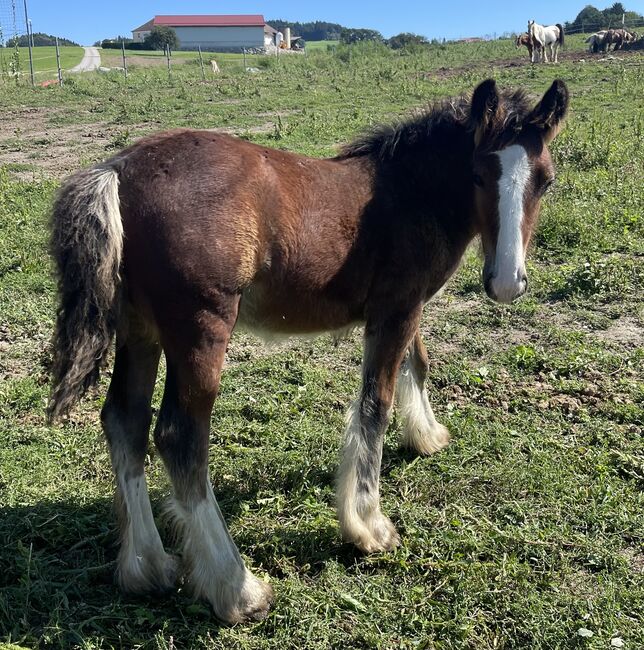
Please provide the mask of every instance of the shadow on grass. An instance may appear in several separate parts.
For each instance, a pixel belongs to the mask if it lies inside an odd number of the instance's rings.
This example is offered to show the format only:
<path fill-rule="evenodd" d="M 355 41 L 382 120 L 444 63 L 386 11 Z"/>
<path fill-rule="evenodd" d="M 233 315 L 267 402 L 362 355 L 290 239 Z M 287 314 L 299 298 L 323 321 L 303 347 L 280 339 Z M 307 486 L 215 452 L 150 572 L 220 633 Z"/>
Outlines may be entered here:
<path fill-rule="evenodd" d="M 194 603 L 181 587 L 162 597 L 136 597 L 122 594 L 113 582 L 119 540 L 111 500 L 106 498 L 78 504 L 70 501 L 46 501 L 28 506 L 0 507 L 0 640 L 30 646 L 66 648 L 107 644 L 120 647 L 124 639 L 145 643 L 171 629 L 175 644 L 185 647 L 197 646 L 206 634 L 215 639 L 222 628 L 205 604 Z M 336 525 L 326 520 L 316 521 L 307 529 L 276 526 L 269 533 L 260 527 L 241 530 L 236 540 L 242 552 L 248 551 L 252 566 L 269 572 L 277 593 L 281 589 L 276 581 L 291 573 L 318 575 L 330 560 L 351 567 L 358 557 L 352 546 L 341 543 Z M 242 503 L 256 501 L 259 491 L 272 487 L 259 480 L 251 489 L 235 490 L 225 483 L 216 487 L 226 521 L 234 520 L 242 510 Z M 331 479 L 326 472 L 312 469 L 292 479 L 291 489 L 298 489 L 298 481 L 307 485 L 328 485 Z M 159 512 L 165 495 L 159 491 L 152 491 L 153 511 Z M 172 539 L 161 517 L 159 527 L 164 542 Z"/>

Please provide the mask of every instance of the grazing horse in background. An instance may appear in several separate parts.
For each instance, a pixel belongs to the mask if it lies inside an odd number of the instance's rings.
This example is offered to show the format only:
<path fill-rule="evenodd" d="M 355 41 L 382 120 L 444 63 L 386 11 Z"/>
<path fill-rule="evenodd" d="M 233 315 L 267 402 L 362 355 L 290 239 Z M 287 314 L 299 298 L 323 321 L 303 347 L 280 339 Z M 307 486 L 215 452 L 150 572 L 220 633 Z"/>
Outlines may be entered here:
<path fill-rule="evenodd" d="M 611 29 L 607 30 L 603 43 L 605 51 L 609 51 L 611 43 L 613 46 L 613 50 L 617 50 L 622 49 L 624 43 L 629 43 L 636 40 L 636 36 L 627 30 L 622 28 L 617 29 Z"/>
<path fill-rule="evenodd" d="M 604 42 L 606 37 L 607 30 L 602 30 L 591 35 L 585 42 L 589 44 L 589 53 L 596 53 L 605 48 Z"/>
<path fill-rule="evenodd" d="M 532 39 L 528 33 L 523 33 L 518 35 L 515 42 L 516 47 L 518 50 L 521 46 L 525 46 L 527 48 L 530 59 L 532 60 L 533 52 L 533 43 Z"/>
<path fill-rule="evenodd" d="M 380 508 L 379 481 L 383 440 L 396 394 L 404 423 L 402 443 L 422 454 L 435 453 L 449 442 L 448 430 L 435 419 L 424 385 L 429 359 L 418 330 L 424 305 L 450 279 L 472 239 L 480 235 L 484 252 L 483 287 L 491 299 L 507 304 L 527 291 L 525 254 L 539 214 L 540 199 L 555 177 L 548 145 L 560 128 L 569 103 L 564 82 L 556 80 L 535 106 L 522 91 L 499 91 L 493 80 L 486 80 L 468 97 L 442 102 L 398 125 L 380 127 L 349 145 L 334 159 L 315 159 L 262 146 L 216 132 L 180 129 L 146 137 L 104 162 L 76 174 L 64 182 L 53 208 L 52 250 L 57 264 L 60 300 L 53 346 L 53 386 L 48 412 L 50 421 L 62 417 L 98 378 L 115 336 L 117 354 L 101 417 L 114 468 L 121 534 L 116 576 L 123 590 L 141 593 L 174 587 L 179 565 L 166 551 L 154 522 L 143 470 L 152 418 L 151 403 L 161 352 L 165 354 L 167 375 L 153 438 L 174 486 L 172 511 L 183 537 L 182 558 L 186 589 L 209 602 L 220 619 L 230 622 L 261 618 L 271 605 L 271 587 L 248 571 L 226 527 L 209 479 L 208 452 L 211 413 L 229 340 L 236 325 L 267 336 L 305 334 L 365 326 L 361 393 L 349 412 L 338 478 L 337 507 L 342 535 L 364 552 L 388 551 L 400 542 L 393 524 Z"/>
<path fill-rule="evenodd" d="M 547 52 L 546 48 L 550 48 L 551 59 L 553 63 L 558 63 L 558 48 L 564 44 L 564 30 L 561 24 L 552 25 L 546 27 L 529 20 L 528 23 L 528 33 L 532 39 L 533 43 L 533 51 L 532 62 L 535 63 L 540 61 L 548 62 Z"/>

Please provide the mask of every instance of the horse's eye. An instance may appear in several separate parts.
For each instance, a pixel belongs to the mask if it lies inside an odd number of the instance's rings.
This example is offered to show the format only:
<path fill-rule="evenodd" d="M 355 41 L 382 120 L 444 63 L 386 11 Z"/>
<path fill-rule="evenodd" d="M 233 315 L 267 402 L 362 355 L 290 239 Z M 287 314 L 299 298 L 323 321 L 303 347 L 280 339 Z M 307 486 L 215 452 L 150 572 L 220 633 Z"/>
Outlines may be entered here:
<path fill-rule="evenodd" d="M 541 189 L 541 195 L 545 194 L 548 189 L 554 185 L 555 179 L 553 178 L 548 180 L 544 183 L 544 184 Z"/>
<path fill-rule="evenodd" d="M 483 187 L 484 186 L 484 182 L 482 177 L 478 174 L 474 174 L 473 179 L 474 184 L 479 187 Z"/>

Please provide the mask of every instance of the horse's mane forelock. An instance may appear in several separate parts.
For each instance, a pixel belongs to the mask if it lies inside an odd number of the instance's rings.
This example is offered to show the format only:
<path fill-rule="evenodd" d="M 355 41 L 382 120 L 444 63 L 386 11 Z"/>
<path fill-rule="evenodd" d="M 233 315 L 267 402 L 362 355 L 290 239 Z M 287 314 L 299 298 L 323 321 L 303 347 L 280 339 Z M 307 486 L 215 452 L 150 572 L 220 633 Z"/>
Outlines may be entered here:
<path fill-rule="evenodd" d="M 392 158 L 403 150 L 413 148 L 427 139 L 439 129 L 457 125 L 473 130 L 474 126 L 471 122 L 470 115 L 471 95 L 465 95 L 455 99 L 445 100 L 432 104 L 426 109 L 414 112 L 408 117 L 389 124 L 375 126 L 367 130 L 351 142 L 341 147 L 337 158 L 342 159 L 366 156 L 382 161 Z M 505 145 L 515 137 L 531 109 L 532 104 L 526 92 L 522 90 L 508 91 L 501 91 L 502 107 L 499 119 L 493 125 L 494 131 L 489 134 L 491 141 L 497 141 Z"/>

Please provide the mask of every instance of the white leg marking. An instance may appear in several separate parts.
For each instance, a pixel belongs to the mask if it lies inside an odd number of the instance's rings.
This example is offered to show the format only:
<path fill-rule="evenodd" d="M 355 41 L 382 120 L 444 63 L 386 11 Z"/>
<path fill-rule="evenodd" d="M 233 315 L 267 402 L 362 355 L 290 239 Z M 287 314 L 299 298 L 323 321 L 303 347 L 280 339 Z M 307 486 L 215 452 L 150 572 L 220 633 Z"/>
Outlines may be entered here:
<path fill-rule="evenodd" d="M 338 473 L 336 498 L 338 517 L 343 538 L 347 541 L 352 542 L 361 550 L 366 553 L 390 550 L 399 544 L 399 537 L 392 522 L 380 511 L 379 489 L 380 454 L 377 459 L 369 457 L 374 453 L 367 448 L 360 418 L 360 401 L 356 400 L 347 413 L 347 423 L 343 456 Z M 358 484 L 358 464 L 364 466 L 377 461 L 375 484 L 369 485 L 367 490 Z"/>
<path fill-rule="evenodd" d="M 135 593 L 142 593 L 159 590 L 163 591 L 173 587 L 176 579 L 177 567 L 175 558 L 165 552 L 164 548 L 153 518 L 145 477 L 143 473 L 128 477 L 126 472 L 115 466 L 121 501 L 122 529 L 121 547 L 118 558 L 117 581 L 124 590 Z"/>
<path fill-rule="evenodd" d="M 424 455 L 428 455 L 436 452 L 448 445 L 450 437 L 447 428 L 437 421 L 430 405 L 425 387 L 420 385 L 407 361 L 402 365 L 397 386 L 397 401 L 404 424 L 401 439 L 401 445 L 415 450 Z"/>
<path fill-rule="evenodd" d="M 521 293 L 525 268 L 523 237 L 521 228 L 524 214 L 524 194 L 531 172 L 529 160 L 526 150 L 520 145 L 513 145 L 497 153 L 501 166 L 501 175 L 498 182 L 499 204 L 499 228 L 492 279 L 492 287 L 499 302 L 510 302 Z"/>
<path fill-rule="evenodd" d="M 246 567 L 230 535 L 209 482 L 207 483 L 205 499 L 184 505 L 175 500 L 171 503 L 171 511 L 184 534 L 183 557 L 188 569 L 187 582 L 195 597 L 202 598 L 208 601 L 219 618 L 227 622 L 234 623 L 250 619 L 259 619 L 265 616 L 272 600 L 272 590 L 270 586 L 255 577 Z"/>

